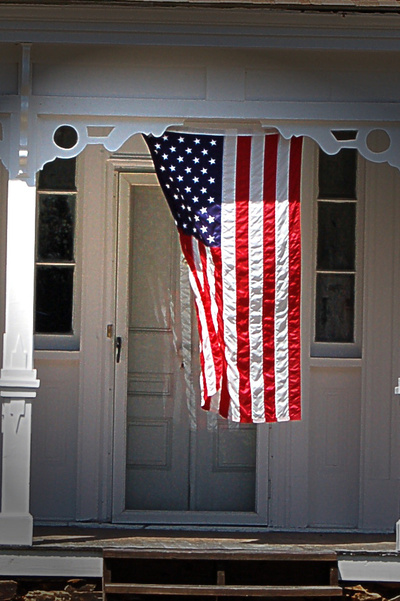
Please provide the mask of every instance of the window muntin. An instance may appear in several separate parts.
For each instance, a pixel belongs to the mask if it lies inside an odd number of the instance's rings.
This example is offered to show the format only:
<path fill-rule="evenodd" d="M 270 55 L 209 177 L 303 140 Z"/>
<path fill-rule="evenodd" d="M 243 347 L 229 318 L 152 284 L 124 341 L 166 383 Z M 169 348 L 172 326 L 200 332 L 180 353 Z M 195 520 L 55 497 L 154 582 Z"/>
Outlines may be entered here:
<path fill-rule="evenodd" d="M 76 214 L 77 210 L 76 159 L 58 159 L 46 164 L 38 175 L 37 199 L 36 275 L 35 318 L 35 349 L 56 349 L 75 350 L 79 348 L 79 339 L 77 330 L 76 309 Z"/>
<path fill-rule="evenodd" d="M 358 163 L 356 149 L 344 149 L 335 155 L 328 155 L 320 149 L 319 154 L 316 208 L 316 242 L 314 267 L 315 297 L 314 301 L 313 338 L 311 352 L 313 356 L 340 357 L 356 357 L 361 355 L 360 330 L 361 298 L 360 289 L 360 244 L 361 230 Z"/>

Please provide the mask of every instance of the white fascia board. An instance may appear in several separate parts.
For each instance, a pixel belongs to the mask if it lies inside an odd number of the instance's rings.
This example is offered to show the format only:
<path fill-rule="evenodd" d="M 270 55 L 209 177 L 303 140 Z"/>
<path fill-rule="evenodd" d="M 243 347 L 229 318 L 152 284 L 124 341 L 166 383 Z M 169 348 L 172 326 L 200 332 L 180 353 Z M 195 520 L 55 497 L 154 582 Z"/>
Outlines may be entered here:
<path fill-rule="evenodd" d="M 384 554 L 342 555 L 338 551 L 338 557 L 339 579 L 344 582 L 400 582 L 400 554 Z"/>
<path fill-rule="evenodd" d="M 384 122 L 400 122 L 399 106 L 397 102 L 346 102 L 304 101 L 304 102 L 253 100 L 245 102 L 241 101 L 187 100 L 178 99 L 124 98 L 75 97 L 71 98 L 39 96 L 32 99 L 31 105 L 38 115 L 90 116 L 105 118 L 114 116 L 131 118 L 133 110 L 136 119 L 164 119 L 168 118 L 205 119 L 228 119 L 230 115 L 235 115 L 236 120 L 261 119 L 266 122 L 266 114 L 270 123 L 275 125 L 281 122 L 301 120 L 306 122 L 325 121 L 331 122 L 333 128 L 338 128 L 340 123 L 347 124 L 351 122 L 355 123 L 379 124 L 383 119 L 377 119 L 378 115 L 384 117 Z"/>
<path fill-rule="evenodd" d="M 117 7 L 111 8 L 79 7 L 75 5 L 59 7 L 39 6 L 35 7 L 11 6 L 0 7 L 0 42 L 64 43 L 193 46 L 226 47 L 317 49 L 398 51 L 400 38 L 400 14 L 394 13 L 378 15 L 374 14 L 312 14 L 295 11 L 279 11 L 251 6 L 244 8 L 231 6 L 227 8 L 192 7 L 180 4 L 174 7 Z"/>
<path fill-rule="evenodd" d="M 51 551 L 0 550 L 0 577 L 34 576 L 51 577 L 101 577 L 103 567 L 102 552 L 99 548 L 98 553 L 94 552 L 89 553 L 79 551 L 58 553 Z"/>
<path fill-rule="evenodd" d="M 51 577 L 101 577 L 103 568 L 102 549 L 90 552 L 76 550 L 69 552 L 23 550 L 0 550 L 0 577 L 34 576 Z M 339 578 L 341 582 L 400 582 L 400 555 L 392 554 L 344 555 L 338 553 Z"/>

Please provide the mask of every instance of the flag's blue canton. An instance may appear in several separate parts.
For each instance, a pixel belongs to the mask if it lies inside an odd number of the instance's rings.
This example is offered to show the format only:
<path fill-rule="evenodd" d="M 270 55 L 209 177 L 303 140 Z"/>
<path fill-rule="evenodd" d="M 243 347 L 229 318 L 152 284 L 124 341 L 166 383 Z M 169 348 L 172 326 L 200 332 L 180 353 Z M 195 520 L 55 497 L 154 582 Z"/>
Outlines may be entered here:
<path fill-rule="evenodd" d="M 147 135 L 146 140 L 152 155 L 159 181 L 170 207 L 177 226 L 185 233 L 196 237 L 208 246 L 219 246 L 221 235 L 222 164 L 223 158 L 223 136 L 218 136 L 183 134 L 172 132 L 168 132 L 159 138 Z"/>

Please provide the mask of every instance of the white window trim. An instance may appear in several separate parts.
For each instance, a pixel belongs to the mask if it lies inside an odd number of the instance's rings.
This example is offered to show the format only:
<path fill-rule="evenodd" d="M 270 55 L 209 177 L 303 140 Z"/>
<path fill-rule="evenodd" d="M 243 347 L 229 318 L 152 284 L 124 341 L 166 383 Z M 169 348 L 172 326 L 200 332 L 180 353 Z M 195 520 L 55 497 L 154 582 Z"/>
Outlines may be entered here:
<path fill-rule="evenodd" d="M 354 332 L 354 342 L 350 343 L 326 342 L 315 342 L 315 311 L 316 289 L 316 278 L 317 272 L 316 268 L 318 223 L 318 201 L 323 200 L 318 198 L 318 158 L 319 148 L 315 144 L 314 151 L 313 164 L 315 165 L 313 186 L 312 213 L 313 232 L 312 253 L 312 275 L 310 353 L 311 357 L 320 358 L 362 358 L 362 324 L 363 302 L 363 271 L 365 200 L 365 160 L 358 152 L 357 159 L 356 206 L 356 252 L 355 263 L 356 267 L 355 278 Z M 338 199 L 329 199 L 329 202 L 346 202 L 346 200 Z"/>

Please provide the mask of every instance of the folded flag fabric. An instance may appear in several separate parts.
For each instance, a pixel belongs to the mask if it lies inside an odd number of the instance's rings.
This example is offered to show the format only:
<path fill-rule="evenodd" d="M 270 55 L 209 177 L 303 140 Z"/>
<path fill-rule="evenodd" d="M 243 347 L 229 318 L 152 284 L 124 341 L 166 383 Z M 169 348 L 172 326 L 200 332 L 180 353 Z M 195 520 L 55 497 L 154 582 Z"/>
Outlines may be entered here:
<path fill-rule="evenodd" d="M 187 261 L 197 312 L 200 346 L 202 407 L 236 422 L 256 423 L 295 420 L 301 418 L 300 327 L 300 278 L 301 266 L 300 189 L 302 138 L 285 139 L 278 134 L 246 135 L 216 135 L 167 132 L 162 137 L 144 136 L 153 159 L 158 179 L 177 225 L 182 251 Z"/>

